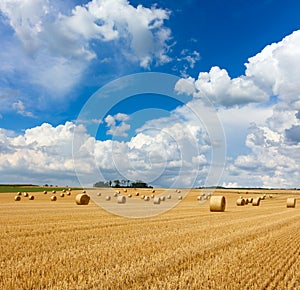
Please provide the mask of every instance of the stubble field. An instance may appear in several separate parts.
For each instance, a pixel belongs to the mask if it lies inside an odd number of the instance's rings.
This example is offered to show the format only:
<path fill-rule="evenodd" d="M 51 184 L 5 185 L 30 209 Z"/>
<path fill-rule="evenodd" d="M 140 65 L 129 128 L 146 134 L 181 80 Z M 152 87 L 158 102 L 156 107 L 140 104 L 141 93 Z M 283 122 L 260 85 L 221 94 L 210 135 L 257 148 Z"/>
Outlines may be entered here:
<path fill-rule="evenodd" d="M 56 193 L 58 201 L 50 202 L 50 194 L 34 193 L 35 201 L 22 197 L 20 201 L 14 201 L 15 193 L 0 193 L 0 289 L 234 289 L 300 289 L 300 203 L 298 191 L 247 191 L 218 190 L 213 195 L 225 195 L 227 204 L 225 212 L 209 212 L 209 202 L 197 202 L 197 196 L 201 195 L 201 190 L 191 190 L 180 203 L 171 210 L 153 217 L 132 219 L 115 215 L 104 210 L 92 201 L 86 206 L 77 206 L 74 201 L 77 191 L 72 191 L 71 196 L 59 197 L 60 192 Z M 265 192 L 267 196 L 258 207 L 250 204 L 243 206 L 237 206 L 236 201 L 239 196 L 250 197 L 260 196 Z M 287 197 L 298 197 L 296 208 L 286 208 Z M 93 193 L 102 192 L 103 199 L 109 189 L 98 189 Z M 141 194 L 150 195 L 150 190 L 140 190 Z M 156 189 L 156 195 L 164 191 Z M 92 190 L 87 190 L 88 194 L 93 194 Z M 111 203 L 117 202 L 112 198 Z"/>

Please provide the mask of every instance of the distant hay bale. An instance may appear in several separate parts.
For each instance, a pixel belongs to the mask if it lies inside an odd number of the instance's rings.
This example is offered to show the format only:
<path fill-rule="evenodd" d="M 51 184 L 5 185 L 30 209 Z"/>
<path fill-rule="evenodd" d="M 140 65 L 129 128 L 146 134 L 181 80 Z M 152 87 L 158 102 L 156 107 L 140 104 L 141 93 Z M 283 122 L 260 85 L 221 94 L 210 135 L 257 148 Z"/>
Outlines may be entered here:
<path fill-rule="evenodd" d="M 271 194 L 270 193 L 269 198 L 273 198 L 273 195 Z"/>
<path fill-rule="evenodd" d="M 28 197 L 28 193 L 26 192 L 24 192 L 23 195 L 24 197 Z"/>
<path fill-rule="evenodd" d="M 111 197 L 110 196 L 106 196 L 106 201 L 110 201 L 111 199 Z"/>
<path fill-rule="evenodd" d="M 65 196 L 63 192 L 62 194 L 61 192 L 60 197 L 64 197 Z"/>
<path fill-rule="evenodd" d="M 150 200 L 149 196 L 145 196 L 144 199 L 145 201 L 149 201 Z"/>
<path fill-rule="evenodd" d="M 213 212 L 224 212 L 226 205 L 226 201 L 224 196 L 212 196 L 210 200 L 210 211 Z"/>
<path fill-rule="evenodd" d="M 50 200 L 52 201 L 56 201 L 57 199 L 57 197 L 55 196 L 51 196 Z"/>
<path fill-rule="evenodd" d="M 71 195 L 71 192 L 69 191 L 65 194 L 69 196 Z"/>
<path fill-rule="evenodd" d="M 132 194 L 128 194 L 128 198 L 131 198 L 132 196 Z"/>
<path fill-rule="evenodd" d="M 127 189 L 123 189 L 124 192 L 127 192 Z"/>
<path fill-rule="evenodd" d="M 145 195 L 143 195 L 142 194 L 141 199 L 144 199 L 145 197 Z"/>
<path fill-rule="evenodd" d="M 244 206 L 245 204 L 245 199 L 243 198 L 238 198 L 236 202 L 236 205 L 239 206 Z"/>
<path fill-rule="evenodd" d="M 57 192 L 54 190 L 51 192 L 54 194 Z"/>
<path fill-rule="evenodd" d="M 86 192 L 86 190 L 83 190 L 82 193 L 85 194 Z"/>
<path fill-rule="evenodd" d="M 159 198 L 161 197 L 155 197 L 153 201 L 154 204 L 160 204 L 161 199 Z"/>
<path fill-rule="evenodd" d="M 18 192 L 17 195 L 21 196 L 23 194 L 20 192 Z"/>
<path fill-rule="evenodd" d="M 155 197 L 153 193 L 151 196 L 152 199 Z"/>
<path fill-rule="evenodd" d="M 171 195 L 169 195 L 168 194 L 167 199 L 171 199 Z"/>
<path fill-rule="evenodd" d="M 73 189 L 69 188 L 68 191 L 71 191 Z"/>
<path fill-rule="evenodd" d="M 257 198 L 253 198 L 252 203 L 253 206 L 259 206 L 260 204 L 261 198 L 259 197 L 255 197 Z"/>
<path fill-rule="evenodd" d="M 116 197 L 118 196 L 118 193 L 116 191 L 113 196 Z"/>
<path fill-rule="evenodd" d="M 29 198 L 29 200 L 34 200 L 35 197 L 32 195 L 30 195 Z"/>
<path fill-rule="evenodd" d="M 63 189 L 64 194 L 66 191 L 66 189 Z"/>
<path fill-rule="evenodd" d="M 248 198 L 243 199 L 245 200 L 245 205 L 249 204 L 248 203 Z"/>
<path fill-rule="evenodd" d="M 287 198 L 287 208 L 295 208 L 296 204 L 296 199 L 294 198 Z"/>
<path fill-rule="evenodd" d="M 155 190 L 153 188 L 152 193 L 155 193 Z"/>
<path fill-rule="evenodd" d="M 253 199 L 254 198 L 247 198 L 248 203 L 252 203 Z"/>
<path fill-rule="evenodd" d="M 161 201 L 165 201 L 165 196 L 161 196 L 160 199 Z"/>
<path fill-rule="evenodd" d="M 180 194 L 178 197 L 178 200 L 182 200 L 182 196 Z"/>
<path fill-rule="evenodd" d="M 117 203 L 120 204 L 125 204 L 126 202 L 126 197 L 124 196 L 119 195 L 117 198 Z"/>
<path fill-rule="evenodd" d="M 80 194 L 76 195 L 75 200 L 76 204 L 79 205 L 88 205 L 88 204 L 90 200 L 90 196 L 89 195 L 82 193 L 84 194 Z"/>
<path fill-rule="evenodd" d="M 44 194 L 47 194 L 47 191 L 43 191 Z"/>
<path fill-rule="evenodd" d="M 198 201 L 202 200 L 202 196 L 198 195 L 200 196 L 197 196 L 197 199 Z"/>
<path fill-rule="evenodd" d="M 118 194 L 120 194 L 120 191 L 118 190 L 115 192 Z"/>
<path fill-rule="evenodd" d="M 101 193 L 97 193 L 97 196 L 101 196 Z"/>
<path fill-rule="evenodd" d="M 135 195 L 138 196 L 139 196 L 139 192 L 136 192 Z"/>
<path fill-rule="evenodd" d="M 16 195 L 14 198 L 15 201 L 20 201 L 21 200 L 21 196 L 20 195 Z"/>

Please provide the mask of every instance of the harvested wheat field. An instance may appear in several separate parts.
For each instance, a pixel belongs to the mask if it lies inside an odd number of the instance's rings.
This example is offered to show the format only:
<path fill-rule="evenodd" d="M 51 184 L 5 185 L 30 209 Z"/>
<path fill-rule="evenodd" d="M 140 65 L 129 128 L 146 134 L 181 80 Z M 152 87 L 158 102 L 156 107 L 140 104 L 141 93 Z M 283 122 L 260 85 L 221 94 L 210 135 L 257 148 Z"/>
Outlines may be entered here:
<path fill-rule="evenodd" d="M 28 193 L 35 196 L 33 201 L 21 196 L 21 200 L 15 201 L 16 193 L 0 193 L 1 238 L 0 277 L 0 289 L 300 289 L 300 205 L 287 209 L 287 198 L 293 197 L 299 200 L 300 196 L 298 191 L 242 191 L 218 190 L 212 195 L 223 195 L 226 199 L 225 212 L 209 212 L 209 200 L 198 201 L 197 197 L 202 195 L 201 190 L 181 191 L 180 196 L 184 199 L 172 209 L 152 217 L 131 219 L 122 217 L 108 212 L 97 206 L 94 200 L 98 197 L 104 203 L 112 203 L 117 207 L 129 208 L 133 203 L 159 207 L 178 199 L 175 190 L 166 192 L 165 196 L 172 195 L 159 203 L 154 205 L 152 191 L 140 190 L 138 197 L 132 189 L 119 193 L 126 196 L 126 202 L 119 204 L 114 196 L 115 191 L 110 189 L 87 190 L 85 192 L 93 197 L 87 205 L 76 205 L 75 194 L 83 192 L 74 190 L 71 195 L 60 196 L 60 192 L 45 194 L 41 192 Z M 240 207 L 235 202 L 241 197 L 246 198 L 262 197 L 259 206 L 252 206 L 251 202 Z M 155 195 L 164 195 L 164 189 L 155 189 Z M 51 195 L 57 195 L 57 201 L 50 201 Z M 145 200 L 140 199 L 142 195 L 150 197 Z M 111 196 L 110 201 L 106 200 L 106 196 Z"/>

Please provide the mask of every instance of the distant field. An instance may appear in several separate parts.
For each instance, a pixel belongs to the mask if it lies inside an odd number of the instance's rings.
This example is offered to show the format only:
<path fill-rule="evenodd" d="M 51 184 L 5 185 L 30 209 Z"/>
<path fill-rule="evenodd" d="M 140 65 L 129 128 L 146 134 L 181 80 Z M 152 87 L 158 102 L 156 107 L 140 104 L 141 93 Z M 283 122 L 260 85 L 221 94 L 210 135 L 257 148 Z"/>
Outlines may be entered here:
<path fill-rule="evenodd" d="M 77 206 L 74 201 L 75 195 L 82 190 L 72 190 L 71 196 L 60 197 L 59 188 L 54 188 L 57 192 L 57 202 L 50 202 L 51 193 L 45 194 L 27 189 L 25 190 L 35 195 L 35 200 L 31 201 L 23 197 L 18 202 L 14 201 L 15 192 L 0 193 L 0 289 L 235 289 L 300 289 L 300 191 L 268 190 L 218 190 L 214 195 L 225 195 L 227 204 L 225 212 L 210 212 L 208 201 L 200 203 L 196 199 L 202 190 L 193 190 L 172 210 L 152 218 L 128 219 L 107 212 L 92 202 L 86 206 Z M 240 195 L 247 197 L 261 196 L 266 193 L 266 199 L 257 207 L 251 205 L 237 206 L 236 201 Z M 102 192 L 100 199 L 104 199 L 113 189 L 86 190 L 91 195 Z M 296 208 L 286 208 L 287 197 L 297 197 Z M 141 189 L 139 194 L 150 195 L 150 190 Z M 132 202 L 142 202 L 139 197 L 133 196 Z M 164 189 L 157 189 L 155 194 L 163 193 Z M 111 203 L 121 206 L 112 198 Z M 126 194 L 135 192 L 131 188 Z M 172 199 L 177 194 L 173 192 Z"/>
<path fill-rule="evenodd" d="M 61 191 L 64 189 L 69 189 L 65 187 L 48 187 L 32 186 L 28 186 L 10 185 L 0 185 L 0 193 L 8 193 L 13 192 L 11 193 L 24 192 L 39 192 L 56 190 L 57 191 Z M 73 188 L 76 190 L 81 189 L 79 188 Z"/>

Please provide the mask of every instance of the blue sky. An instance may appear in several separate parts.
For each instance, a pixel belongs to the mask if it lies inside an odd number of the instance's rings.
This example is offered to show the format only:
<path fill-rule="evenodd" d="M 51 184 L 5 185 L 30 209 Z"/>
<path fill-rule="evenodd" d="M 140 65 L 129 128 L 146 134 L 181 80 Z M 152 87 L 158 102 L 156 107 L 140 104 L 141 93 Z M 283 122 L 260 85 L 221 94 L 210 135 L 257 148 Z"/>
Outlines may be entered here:
<path fill-rule="evenodd" d="M 65 184 L 91 184 L 101 179 L 143 179 L 155 186 L 196 186 L 209 185 L 209 172 L 221 172 L 212 158 L 220 153 L 216 143 L 222 144 L 227 153 L 219 160 L 225 172 L 211 181 L 226 186 L 298 187 L 300 124 L 298 114 L 300 107 L 299 93 L 300 36 L 299 1 L 266 0 L 262 1 L 195 1 L 152 1 L 96 0 L 90 1 L 2 0 L 0 7 L 0 183 L 16 182 Z M 180 100 L 161 95 L 154 88 L 154 94 L 144 93 L 126 98 L 122 88 L 114 92 L 120 95 L 118 102 L 113 102 L 113 96 L 101 99 L 90 120 L 77 120 L 88 100 L 101 96 L 101 89 L 112 82 L 131 74 L 150 72 L 165 73 L 176 77 L 178 81 L 172 88 Z M 212 130 L 219 121 L 224 132 L 218 141 Z M 216 122 L 206 119 L 204 109 L 214 111 Z M 75 154 L 73 138 L 74 130 L 81 141 Z M 103 114 L 96 113 L 108 104 L 112 107 Z M 94 136 L 88 129 L 91 124 L 98 127 Z"/>

